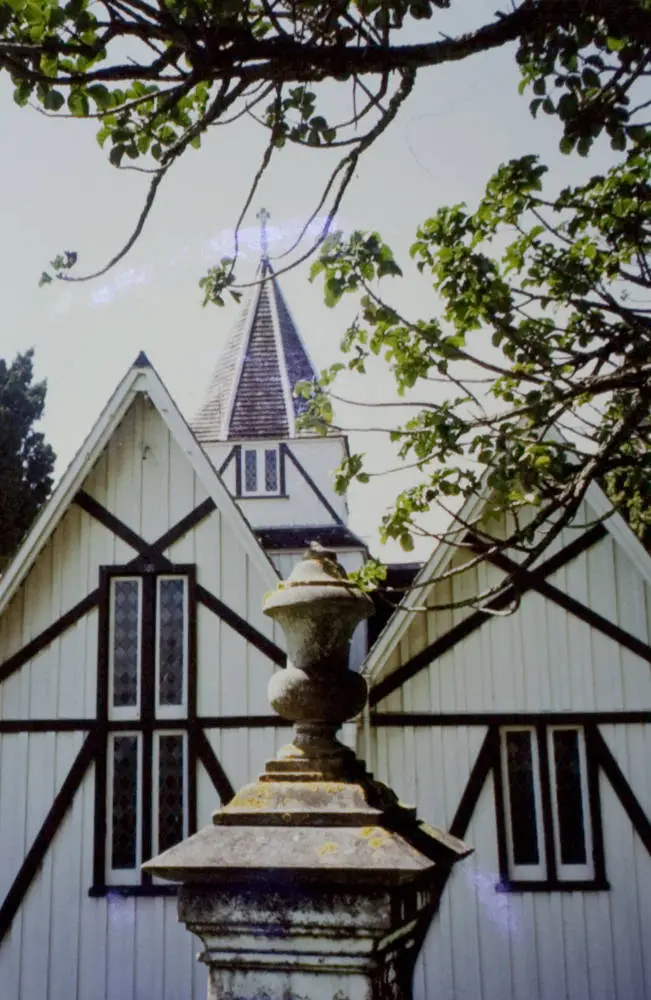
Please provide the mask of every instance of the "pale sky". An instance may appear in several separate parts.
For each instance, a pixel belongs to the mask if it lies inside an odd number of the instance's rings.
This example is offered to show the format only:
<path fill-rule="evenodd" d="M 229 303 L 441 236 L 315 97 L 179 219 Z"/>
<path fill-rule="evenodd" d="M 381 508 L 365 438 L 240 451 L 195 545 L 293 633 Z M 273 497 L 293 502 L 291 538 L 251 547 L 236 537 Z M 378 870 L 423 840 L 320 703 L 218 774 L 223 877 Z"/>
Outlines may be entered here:
<path fill-rule="evenodd" d="M 154 211 L 141 238 L 126 260 L 104 278 L 85 284 L 37 288 L 38 277 L 50 258 L 65 248 L 79 252 L 79 271 L 91 271 L 106 262 L 127 238 L 143 201 L 146 177 L 113 169 L 95 141 L 96 122 L 51 120 L 13 104 L 9 76 L 0 73 L 1 205 L 0 281 L 2 305 L 0 355 L 8 359 L 33 345 L 37 376 L 48 380 L 47 409 L 41 427 L 58 455 L 57 474 L 61 475 L 116 385 L 141 348 L 145 350 L 185 415 L 191 418 L 201 399 L 238 307 L 202 309 L 198 281 L 205 269 L 231 250 L 230 235 L 262 151 L 265 135 L 247 120 L 212 132 L 199 151 L 190 150 L 162 184 Z M 559 124 L 543 115 L 534 123 L 527 110 L 530 97 L 517 95 L 519 76 L 511 50 L 504 49 L 457 64 L 425 70 L 397 120 L 363 159 L 337 220 L 338 229 L 379 229 L 404 265 L 417 225 L 443 204 L 477 200 L 492 170 L 509 158 L 537 151 L 551 167 L 555 187 L 604 169 L 608 150 L 600 149 L 587 162 L 558 154 Z M 245 237 L 253 245 L 240 276 L 248 277 L 257 254 L 256 210 L 263 204 L 271 212 L 271 254 L 288 246 L 299 223 L 313 208 L 330 161 L 321 151 L 281 150 L 252 209 Z M 321 286 L 307 283 L 308 263 L 281 279 L 286 298 L 317 368 L 333 362 L 352 307 L 329 310 L 323 305 Z M 355 489 L 350 497 L 351 525 L 378 552 L 374 526 L 399 482 L 396 475 Z M 426 282 L 413 277 L 395 284 L 395 301 L 413 317 L 437 313 L 436 298 Z M 392 399 L 391 380 L 378 374 L 347 389 L 369 399 Z M 474 0 L 440 23 L 441 30 L 452 31 L 452 17 L 493 18 L 495 0 Z M 386 459 L 386 445 L 376 439 L 369 442 L 376 468 Z M 364 447 L 369 435 L 352 435 L 352 448 Z M 354 420 L 377 423 L 377 412 L 366 418 L 357 411 Z M 425 558 L 431 545 L 422 545 L 416 554 Z"/>

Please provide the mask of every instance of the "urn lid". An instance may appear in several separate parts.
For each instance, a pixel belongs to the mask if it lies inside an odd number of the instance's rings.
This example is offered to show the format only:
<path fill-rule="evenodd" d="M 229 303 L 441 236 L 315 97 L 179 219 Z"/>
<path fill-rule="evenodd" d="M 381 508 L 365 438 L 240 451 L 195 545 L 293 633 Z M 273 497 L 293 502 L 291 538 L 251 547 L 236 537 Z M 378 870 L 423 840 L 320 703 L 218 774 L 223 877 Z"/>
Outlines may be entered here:
<path fill-rule="evenodd" d="M 349 580 L 345 570 L 338 561 L 335 552 L 325 548 L 317 542 L 312 542 L 304 556 L 296 565 L 287 580 L 279 584 L 278 588 L 266 597 L 263 608 L 264 613 L 273 618 L 276 609 L 291 607 L 295 605 L 328 600 L 344 601 L 347 605 L 354 604 L 358 611 L 359 618 L 368 617 L 373 614 L 374 607 L 371 598 Z"/>

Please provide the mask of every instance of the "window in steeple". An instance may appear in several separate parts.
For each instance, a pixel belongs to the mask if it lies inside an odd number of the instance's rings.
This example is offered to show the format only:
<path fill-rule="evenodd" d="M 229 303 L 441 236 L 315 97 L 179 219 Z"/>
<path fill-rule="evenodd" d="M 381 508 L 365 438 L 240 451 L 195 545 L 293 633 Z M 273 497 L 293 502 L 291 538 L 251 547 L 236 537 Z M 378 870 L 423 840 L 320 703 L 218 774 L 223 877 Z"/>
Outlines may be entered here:
<path fill-rule="evenodd" d="M 280 495 L 282 491 L 282 458 L 278 446 L 266 443 L 258 445 L 242 447 L 240 462 L 240 471 L 241 497 L 267 497 Z"/>
<path fill-rule="evenodd" d="M 258 462 L 258 453 L 256 449 L 247 449 L 244 453 L 244 493 L 258 493 L 257 483 L 258 484 L 257 468 Z"/>
<path fill-rule="evenodd" d="M 279 484 L 278 473 L 278 452 L 276 448 L 267 449 L 266 448 L 264 453 L 265 469 L 265 492 L 270 493 L 277 493 Z"/>

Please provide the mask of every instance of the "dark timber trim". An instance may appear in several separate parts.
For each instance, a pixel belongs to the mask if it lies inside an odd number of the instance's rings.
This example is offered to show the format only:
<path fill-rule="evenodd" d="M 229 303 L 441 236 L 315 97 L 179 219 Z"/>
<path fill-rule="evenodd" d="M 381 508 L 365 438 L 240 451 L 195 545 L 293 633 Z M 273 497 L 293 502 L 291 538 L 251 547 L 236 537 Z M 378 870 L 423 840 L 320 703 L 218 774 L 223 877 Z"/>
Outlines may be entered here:
<path fill-rule="evenodd" d="M 216 505 L 213 499 L 209 497 L 190 512 L 155 541 L 152 545 L 152 549 L 162 553 L 163 552 L 190 531 L 196 527 L 215 511 Z"/>
<path fill-rule="evenodd" d="M 197 610 L 196 587 L 196 572 L 193 567 L 192 573 L 188 573 L 188 653 L 187 676 L 187 766 L 186 770 L 188 785 L 187 793 L 188 813 L 188 830 L 189 836 L 197 831 L 197 763 L 196 740 L 197 716 Z"/>
<path fill-rule="evenodd" d="M 97 735 L 91 732 L 86 738 L 70 770 L 57 794 L 49 811 L 0 907 L 0 942 L 4 939 L 18 910 L 41 866 L 57 830 L 63 820 L 84 777 L 94 758 L 97 744 Z"/>
<path fill-rule="evenodd" d="M 596 725 L 589 723 L 584 726 L 584 735 L 586 754 L 588 792 L 588 801 L 592 834 L 592 850 L 595 878 L 595 883 L 607 886 L 603 829 L 601 818 L 601 806 L 597 742 L 598 732 Z"/>
<path fill-rule="evenodd" d="M 592 734 L 592 744 L 599 766 L 603 771 L 648 853 L 651 854 L 651 822 L 640 805 L 629 783 L 623 773 L 600 732 L 595 728 Z"/>
<path fill-rule="evenodd" d="M 501 735 L 499 726 L 495 724 L 492 728 L 494 743 L 493 771 L 494 789 L 494 799 L 498 860 L 500 879 L 499 888 L 508 882 L 508 842 L 506 824 L 506 805 L 504 789 L 502 758 Z"/>
<path fill-rule="evenodd" d="M 173 565 L 164 555 L 164 551 L 203 521 L 217 508 L 211 497 L 206 499 L 151 544 L 146 541 L 93 498 L 81 490 L 75 497 L 75 502 L 87 513 L 136 550 L 138 554 L 135 558 L 124 565 L 124 569 L 138 567 L 151 571 L 156 570 L 163 571 Z"/>
<path fill-rule="evenodd" d="M 495 763 L 496 757 L 499 753 L 498 733 L 494 727 L 490 727 L 484 738 L 450 827 L 450 833 L 454 836 L 460 838 L 464 837 L 489 774 Z"/>
<path fill-rule="evenodd" d="M 291 728 L 291 723 L 276 715 L 254 715 L 252 716 L 196 716 L 194 721 L 186 718 L 176 719 L 157 719 L 155 728 L 159 731 L 185 730 L 190 728 L 195 724 L 203 728 L 228 729 L 255 728 Z M 95 728 L 97 721 L 95 717 L 62 719 L 16 719 L 0 720 L 0 734 L 5 734 L 90 731 Z M 142 727 L 138 720 L 114 720 L 105 722 L 105 728 L 109 731 L 140 731 Z"/>
<path fill-rule="evenodd" d="M 337 525 L 344 526 L 344 522 L 321 491 L 312 478 L 299 461 L 286 443 L 282 442 L 280 445 L 281 452 L 286 455 L 325 508 Z"/>
<path fill-rule="evenodd" d="M 217 471 L 219 476 L 222 477 L 236 456 L 236 447 L 238 446 L 233 446 L 222 463 Z"/>
<path fill-rule="evenodd" d="M 337 525 L 306 525 L 290 527 L 263 527 L 254 529 L 254 533 L 265 550 L 293 550 L 307 548 L 312 541 L 317 541 L 326 547 L 348 548 L 367 551 L 367 545 L 345 526 Z"/>
<path fill-rule="evenodd" d="M 0 684 L 4 681 L 27 662 L 34 657 L 86 614 L 98 605 L 100 593 L 98 588 L 84 598 L 27 644 L 20 650 L 8 658 L 0 667 Z"/>
<path fill-rule="evenodd" d="M 221 764 L 215 754 L 203 730 L 197 728 L 196 735 L 197 756 L 205 768 L 220 798 L 221 804 L 225 805 L 233 798 L 235 791 L 228 778 Z"/>
<path fill-rule="evenodd" d="M 465 836 L 469 825 L 490 772 L 494 767 L 497 732 L 494 727 L 490 727 L 487 731 L 476 758 L 453 819 L 449 830 L 450 834 L 461 839 Z M 437 886 L 435 906 L 437 906 L 452 871 L 451 867 L 442 870 Z M 496 751 L 499 753 L 499 744 Z"/>
<path fill-rule="evenodd" d="M 487 621 L 492 619 L 491 611 L 504 609 L 518 596 L 533 588 L 535 584 L 573 560 L 605 536 L 606 530 L 602 525 L 598 525 L 588 531 L 526 575 L 518 585 L 511 585 L 486 605 L 490 611 L 477 611 L 470 615 L 409 660 L 390 675 L 371 688 L 369 695 L 369 706 L 373 706 L 396 690 L 435 660 L 479 628 Z"/>
<path fill-rule="evenodd" d="M 142 730 L 142 786 L 140 790 L 141 812 L 140 847 L 142 859 L 151 858 L 153 853 L 153 806 L 156 796 L 156 791 L 153 787 L 153 753 L 155 718 L 155 704 L 158 679 L 156 675 L 156 622 L 157 578 L 150 574 L 142 576 L 142 611 L 140 671 L 140 719 Z M 153 877 L 147 872 L 141 872 L 141 885 L 150 885 Z"/>
<path fill-rule="evenodd" d="M 91 496 L 81 489 L 74 497 L 74 501 L 79 507 L 140 554 L 147 555 L 152 551 L 153 547 L 149 545 L 134 531 Z"/>
<path fill-rule="evenodd" d="M 607 881 L 601 882 L 596 880 L 590 881 L 568 881 L 551 880 L 531 881 L 503 880 L 494 887 L 496 891 L 502 893 L 535 893 L 540 892 L 544 893 L 573 892 L 602 892 L 610 890 L 610 885 Z"/>
<path fill-rule="evenodd" d="M 371 725 L 378 727 L 405 726 L 416 727 L 431 726 L 435 727 L 440 726 L 529 725 L 535 725 L 542 722 L 548 725 L 565 724 L 588 725 L 592 723 L 599 724 L 651 724 L 651 711 L 638 711 L 552 712 L 534 713 L 479 713 L 475 712 L 461 713 L 373 712 L 370 716 Z"/>
<path fill-rule="evenodd" d="M 241 497 L 242 491 L 242 467 L 241 456 L 242 450 L 241 445 L 235 445 L 232 452 L 235 457 L 235 493 L 238 498 Z"/>
<path fill-rule="evenodd" d="M 97 730 L 100 738 L 95 765 L 95 781 L 93 871 L 93 885 L 105 884 L 106 878 L 107 789 L 108 720 L 109 698 L 109 636 L 110 575 L 107 567 L 100 567 L 99 571 L 101 600 L 99 609 L 98 624 L 97 700 L 96 704 Z"/>
<path fill-rule="evenodd" d="M 539 769 L 540 773 L 542 820 L 547 876 L 546 881 L 555 884 L 558 880 L 553 821 L 553 810 L 551 793 L 552 783 L 549 755 L 548 740 L 548 731 L 544 724 L 538 723 L 535 730 L 538 744 Z"/>
<path fill-rule="evenodd" d="M 279 445 L 279 472 L 280 470 L 279 484 L 280 494 L 283 496 L 287 496 L 286 481 L 286 454 L 283 447 Z"/>
<path fill-rule="evenodd" d="M 545 580 L 535 579 L 528 589 L 532 589 L 553 602 L 588 625 L 600 632 L 642 658 L 651 663 L 651 646 L 640 640 L 579 601 Z M 517 573 L 524 581 L 528 581 L 531 574 L 527 571 L 518 570 L 517 564 L 501 554 L 488 557 L 489 561 L 501 569 L 509 573 Z"/>
<path fill-rule="evenodd" d="M 279 666 L 284 666 L 286 661 L 286 654 L 269 639 L 256 629 L 236 612 L 200 584 L 197 584 L 196 589 L 197 600 L 224 621 L 240 635 L 252 644 L 261 652 Z"/>

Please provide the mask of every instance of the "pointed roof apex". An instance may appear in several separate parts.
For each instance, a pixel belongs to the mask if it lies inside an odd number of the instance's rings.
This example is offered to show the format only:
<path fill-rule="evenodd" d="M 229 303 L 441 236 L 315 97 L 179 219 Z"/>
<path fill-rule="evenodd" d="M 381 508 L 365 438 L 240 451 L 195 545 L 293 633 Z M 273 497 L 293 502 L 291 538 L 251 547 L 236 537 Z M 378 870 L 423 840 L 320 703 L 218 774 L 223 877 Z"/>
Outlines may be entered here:
<path fill-rule="evenodd" d="M 191 425 L 199 441 L 265 438 L 290 438 L 296 436 L 296 419 L 305 406 L 305 400 L 293 398 L 293 389 L 298 382 L 317 380 L 317 375 L 301 337 L 290 313 L 266 253 L 266 210 L 260 212 L 262 226 L 262 256 L 254 285 L 219 359 L 205 399 Z"/>
<path fill-rule="evenodd" d="M 145 352 L 141 350 L 137 356 L 132 367 L 139 368 L 151 367 L 151 363 L 148 358 Z"/>

